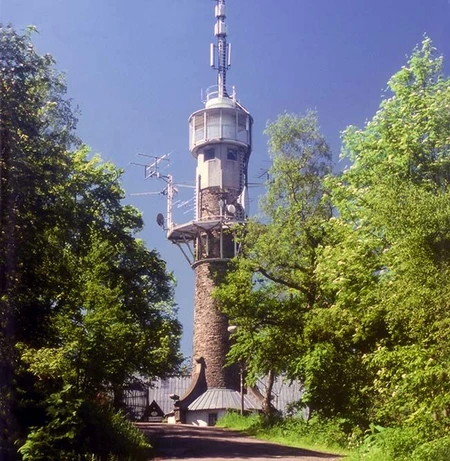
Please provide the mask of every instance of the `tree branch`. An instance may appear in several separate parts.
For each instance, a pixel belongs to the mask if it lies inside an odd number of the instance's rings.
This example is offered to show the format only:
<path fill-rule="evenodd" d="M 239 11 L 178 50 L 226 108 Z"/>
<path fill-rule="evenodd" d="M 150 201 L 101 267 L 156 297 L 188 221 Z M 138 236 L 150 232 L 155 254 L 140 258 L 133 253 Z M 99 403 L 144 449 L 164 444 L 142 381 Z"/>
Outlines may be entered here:
<path fill-rule="evenodd" d="M 303 287 L 302 286 L 275 276 L 271 274 L 263 268 L 260 267 L 256 270 L 259 272 L 267 278 L 276 283 L 278 283 L 287 287 L 292 288 L 298 290 L 305 295 L 308 295 L 308 291 Z"/>

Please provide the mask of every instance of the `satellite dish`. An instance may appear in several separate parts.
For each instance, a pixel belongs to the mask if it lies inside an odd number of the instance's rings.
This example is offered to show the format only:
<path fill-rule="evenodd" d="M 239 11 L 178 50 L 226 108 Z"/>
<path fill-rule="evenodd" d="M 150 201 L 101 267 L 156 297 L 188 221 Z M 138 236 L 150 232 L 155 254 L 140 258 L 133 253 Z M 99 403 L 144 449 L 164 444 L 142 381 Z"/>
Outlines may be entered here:
<path fill-rule="evenodd" d="M 234 215 L 236 212 L 236 207 L 232 204 L 228 204 L 226 208 L 227 208 L 227 212 L 231 215 Z"/>
<path fill-rule="evenodd" d="M 159 227 L 164 228 L 165 220 L 165 219 L 162 213 L 158 213 L 156 217 L 156 221 Z"/>

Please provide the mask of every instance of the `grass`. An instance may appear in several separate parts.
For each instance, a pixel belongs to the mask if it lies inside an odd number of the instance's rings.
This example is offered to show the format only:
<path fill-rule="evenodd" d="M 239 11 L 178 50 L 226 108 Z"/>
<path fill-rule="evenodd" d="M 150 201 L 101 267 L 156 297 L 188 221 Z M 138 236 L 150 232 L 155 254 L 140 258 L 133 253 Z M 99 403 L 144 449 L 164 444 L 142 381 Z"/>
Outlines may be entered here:
<path fill-rule="evenodd" d="M 427 425 L 413 426 L 383 427 L 372 425 L 370 431 L 363 432 L 359 427 L 352 426 L 349 421 L 343 418 L 322 418 L 315 415 L 307 421 L 298 417 L 274 418 L 270 422 L 258 415 L 242 416 L 236 413 L 228 413 L 218 422 L 218 426 L 237 430 L 260 439 L 279 443 L 284 445 L 340 455 L 349 461 L 450 461 L 450 436 L 447 432 L 443 432 L 441 426 L 431 427 L 433 422 L 426 421 Z M 442 431 L 437 432 L 436 427 Z"/>
<path fill-rule="evenodd" d="M 260 439 L 278 443 L 283 445 L 337 454 L 337 455 L 346 456 L 351 452 L 337 442 L 331 441 L 332 437 L 324 431 L 320 434 L 317 426 L 311 426 L 310 432 L 306 428 L 308 427 L 307 423 L 296 420 L 295 424 L 289 423 L 289 420 L 282 420 L 271 425 L 265 424 L 261 416 L 257 415 L 242 416 L 238 413 L 228 412 L 225 416 L 218 421 L 217 426 L 240 431 Z M 291 417 L 290 421 L 295 421 Z"/>
<path fill-rule="evenodd" d="M 245 432 L 250 435 L 254 435 L 252 432 L 260 422 L 260 418 L 259 415 L 253 414 L 247 416 L 243 416 L 235 412 L 228 412 L 217 422 L 216 426 Z"/>

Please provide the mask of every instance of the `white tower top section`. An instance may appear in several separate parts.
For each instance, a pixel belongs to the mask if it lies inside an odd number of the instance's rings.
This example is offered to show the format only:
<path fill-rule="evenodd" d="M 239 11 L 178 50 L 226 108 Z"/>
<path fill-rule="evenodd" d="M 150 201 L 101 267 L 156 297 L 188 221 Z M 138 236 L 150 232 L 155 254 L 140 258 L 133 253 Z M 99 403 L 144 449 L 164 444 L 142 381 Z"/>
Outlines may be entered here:
<path fill-rule="evenodd" d="M 217 70 L 217 86 L 208 88 L 206 96 L 205 107 L 191 115 L 189 120 L 190 126 L 190 149 L 195 158 L 204 152 L 207 147 L 217 147 L 216 152 L 217 154 L 219 146 L 210 146 L 217 143 L 226 144 L 228 149 L 236 148 L 241 149 L 245 158 L 245 169 L 251 150 L 251 132 L 253 119 L 249 113 L 236 99 L 234 87 L 230 95 L 227 89 L 226 82 L 227 72 L 231 65 L 231 44 L 227 43 L 227 32 L 225 0 L 216 0 L 215 13 L 216 21 L 214 32 L 217 39 L 217 44 L 211 44 L 211 52 L 210 61 L 211 67 Z M 205 181 L 205 174 L 203 176 L 205 187 L 213 187 L 212 183 Z M 222 170 L 221 177 L 226 173 Z M 209 158 L 207 154 L 204 158 Z M 214 182 L 214 186 L 219 185 Z"/>

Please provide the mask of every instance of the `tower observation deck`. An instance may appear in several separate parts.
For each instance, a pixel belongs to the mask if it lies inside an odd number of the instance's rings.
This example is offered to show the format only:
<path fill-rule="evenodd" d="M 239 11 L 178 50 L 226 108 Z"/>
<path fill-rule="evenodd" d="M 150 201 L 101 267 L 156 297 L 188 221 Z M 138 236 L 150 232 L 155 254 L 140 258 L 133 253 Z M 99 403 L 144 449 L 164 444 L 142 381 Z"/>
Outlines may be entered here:
<path fill-rule="evenodd" d="M 197 161 L 195 201 L 195 216 L 193 221 L 169 227 L 167 238 L 177 245 L 188 247 L 182 251 L 189 256 L 193 268 L 204 262 L 209 262 L 213 259 L 226 261 L 233 257 L 236 251 L 229 238 L 224 238 L 224 233 L 234 225 L 244 222 L 248 213 L 247 197 L 248 177 L 248 165 L 252 143 L 252 128 L 253 120 L 250 114 L 237 100 L 234 86 L 230 94 L 226 85 L 226 76 L 231 63 L 231 46 L 227 42 L 227 32 L 225 0 L 218 0 L 215 10 L 216 20 L 214 31 L 217 38 L 217 44 L 211 44 L 211 65 L 217 72 L 217 85 L 209 88 L 206 93 L 205 107 L 193 113 L 189 119 L 189 145 L 191 153 Z"/>

